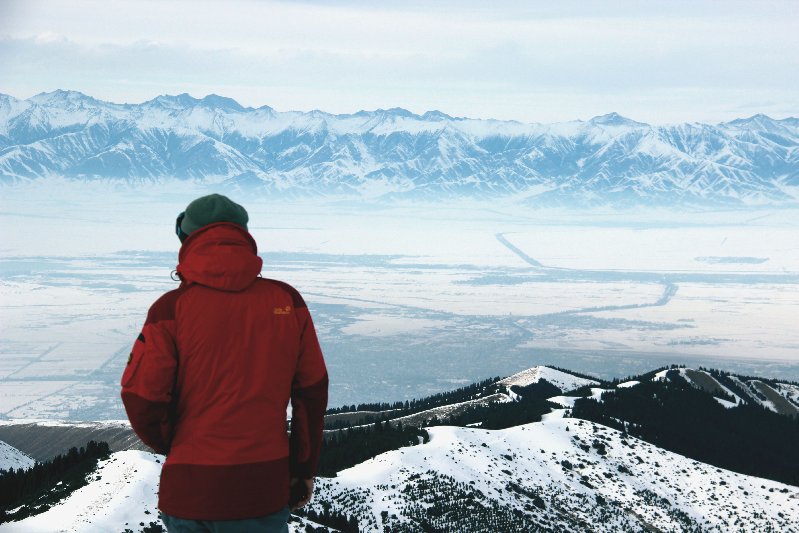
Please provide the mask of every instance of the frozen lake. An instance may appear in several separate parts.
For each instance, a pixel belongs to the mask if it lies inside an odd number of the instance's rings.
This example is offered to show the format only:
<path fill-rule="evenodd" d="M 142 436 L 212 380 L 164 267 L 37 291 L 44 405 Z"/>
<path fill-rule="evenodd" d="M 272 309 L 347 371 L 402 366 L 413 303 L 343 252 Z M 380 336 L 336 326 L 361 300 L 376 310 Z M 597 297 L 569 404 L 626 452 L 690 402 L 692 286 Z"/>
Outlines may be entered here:
<path fill-rule="evenodd" d="M 281 201 L 231 193 L 250 212 L 250 227 L 265 263 L 263 275 L 289 282 L 301 291 L 312 310 L 329 368 L 331 405 L 418 397 L 495 375 L 507 375 L 538 364 L 552 364 L 605 377 L 622 376 L 673 363 L 709 366 L 754 375 L 799 380 L 799 332 L 795 317 L 799 308 L 799 211 L 631 212 L 571 212 L 482 203 L 377 206 L 331 201 Z M 40 184 L 0 189 L 0 418 L 124 419 L 118 396 L 118 379 L 151 302 L 177 285 L 169 276 L 176 264 L 179 242 L 173 233 L 174 218 L 191 199 L 211 191 L 186 187 L 115 190 L 103 185 L 54 187 Z"/>

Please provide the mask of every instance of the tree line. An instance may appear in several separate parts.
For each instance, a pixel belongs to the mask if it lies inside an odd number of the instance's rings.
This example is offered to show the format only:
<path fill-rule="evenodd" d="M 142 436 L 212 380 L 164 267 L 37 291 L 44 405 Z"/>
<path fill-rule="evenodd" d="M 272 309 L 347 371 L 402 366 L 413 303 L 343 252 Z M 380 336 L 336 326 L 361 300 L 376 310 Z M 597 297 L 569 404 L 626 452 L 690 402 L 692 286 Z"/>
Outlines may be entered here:
<path fill-rule="evenodd" d="M 367 403 L 354 404 L 328 409 L 326 414 L 333 414 L 363 411 L 377 411 L 400 410 L 396 415 L 397 417 L 413 414 L 433 408 L 469 400 L 498 392 L 499 388 L 495 383 L 501 379 L 498 377 L 493 377 L 456 389 L 435 394 L 424 398 L 393 402 Z"/>

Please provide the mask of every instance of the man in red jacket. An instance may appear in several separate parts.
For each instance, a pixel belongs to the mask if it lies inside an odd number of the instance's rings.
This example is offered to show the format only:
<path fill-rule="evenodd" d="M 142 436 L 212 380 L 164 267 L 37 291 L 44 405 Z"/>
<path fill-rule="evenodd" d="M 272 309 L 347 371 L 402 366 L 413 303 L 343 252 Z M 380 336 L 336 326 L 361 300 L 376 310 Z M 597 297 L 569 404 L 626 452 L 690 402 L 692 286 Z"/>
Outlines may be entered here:
<path fill-rule="evenodd" d="M 146 445 L 167 456 L 162 470 L 159 493 L 159 508 L 169 531 L 287 531 L 290 499 L 293 508 L 301 507 L 310 499 L 319 455 L 328 385 L 327 372 L 309 311 L 299 292 L 285 283 L 260 277 L 262 259 L 257 256 L 257 245 L 247 230 L 248 215 L 244 208 L 222 195 L 213 194 L 192 201 L 176 222 L 176 232 L 182 241 L 177 272 L 182 284 L 157 300 L 150 309 L 122 377 L 122 399 L 134 431 Z M 292 401 L 291 437 L 286 432 L 286 409 Z"/>

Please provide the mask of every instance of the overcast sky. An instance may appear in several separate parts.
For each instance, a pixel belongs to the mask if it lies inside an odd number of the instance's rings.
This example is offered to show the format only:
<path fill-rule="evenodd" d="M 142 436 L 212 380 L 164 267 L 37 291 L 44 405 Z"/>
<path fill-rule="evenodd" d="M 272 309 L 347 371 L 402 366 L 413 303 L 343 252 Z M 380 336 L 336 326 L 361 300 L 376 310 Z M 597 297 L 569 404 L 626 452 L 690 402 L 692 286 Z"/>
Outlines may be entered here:
<path fill-rule="evenodd" d="M 457 116 L 549 122 L 588 118 L 613 111 L 644 122 L 721 121 L 762 112 L 778 119 L 799 114 L 799 1 L 588 2 L 533 2 L 401 1 L 281 2 L 246 0 L 208 1 L 0 0 L 0 91 L 21 98 L 58 88 L 73 89 L 113 102 L 141 102 L 162 94 L 225 95 L 249 106 L 269 105 L 280 111 L 320 109 L 336 113 L 401 106 L 417 113 L 435 109 Z"/>

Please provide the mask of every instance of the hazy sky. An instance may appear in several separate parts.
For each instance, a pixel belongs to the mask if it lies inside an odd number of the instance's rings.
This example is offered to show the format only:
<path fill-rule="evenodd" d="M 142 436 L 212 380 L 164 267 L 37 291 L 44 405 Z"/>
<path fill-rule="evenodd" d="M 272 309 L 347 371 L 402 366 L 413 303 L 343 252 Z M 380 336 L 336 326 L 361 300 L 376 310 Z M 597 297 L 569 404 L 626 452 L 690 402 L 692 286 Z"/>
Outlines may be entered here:
<path fill-rule="evenodd" d="M 320 109 L 335 113 L 400 106 L 419 113 L 435 108 L 452 115 L 543 122 L 583 119 L 613 111 L 646 122 L 719 121 L 763 112 L 778 119 L 799 114 L 799 1 L 578 1 L 536 2 L 398 1 L 282 2 L 247 0 L 208 1 L 0 0 L 0 91 L 21 98 L 58 88 L 73 89 L 113 102 L 141 102 L 161 94 L 225 95 L 251 106 L 269 105 L 280 111 Z"/>

